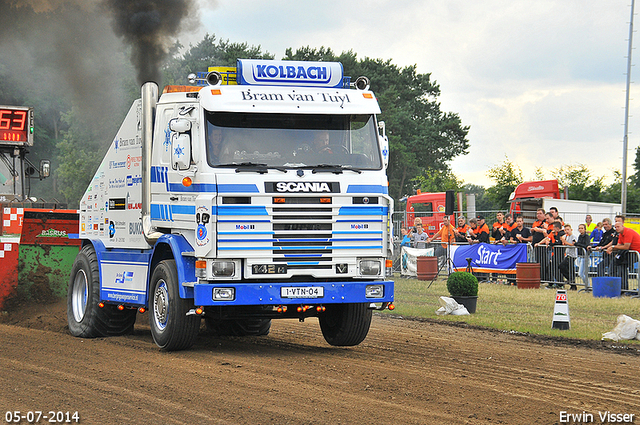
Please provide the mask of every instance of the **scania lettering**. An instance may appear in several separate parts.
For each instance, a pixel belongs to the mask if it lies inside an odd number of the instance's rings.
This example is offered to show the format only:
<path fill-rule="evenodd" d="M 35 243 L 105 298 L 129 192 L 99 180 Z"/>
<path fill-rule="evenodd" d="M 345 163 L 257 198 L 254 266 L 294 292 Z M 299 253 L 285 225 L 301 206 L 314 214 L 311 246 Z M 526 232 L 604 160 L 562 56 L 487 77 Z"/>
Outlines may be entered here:
<path fill-rule="evenodd" d="M 155 82 L 142 85 L 141 98 L 134 102 L 81 201 L 79 235 L 82 245 L 70 276 L 67 313 L 70 333 L 79 337 L 117 336 L 131 331 L 138 312 L 148 311 L 153 340 L 164 350 L 187 349 L 195 342 L 202 318 L 211 332 L 220 335 L 267 335 L 273 319 L 317 317 L 325 340 L 333 346 L 354 346 L 368 335 L 373 309 L 393 308 L 394 282 L 389 280 L 393 202 L 389 196 L 386 172 L 389 151 L 383 123 L 376 120 L 381 110 L 366 78 L 360 77 L 352 84 L 339 63 L 240 60 L 235 68 L 217 68 L 209 73 L 189 76 L 190 85 L 165 87 L 161 95 Z"/>
<path fill-rule="evenodd" d="M 287 183 L 281 182 L 277 183 L 277 188 L 279 192 L 332 192 L 327 183 L 318 183 L 316 182 L 312 183 L 306 182 L 308 183 L 298 182 L 300 183 L 292 182 Z"/>

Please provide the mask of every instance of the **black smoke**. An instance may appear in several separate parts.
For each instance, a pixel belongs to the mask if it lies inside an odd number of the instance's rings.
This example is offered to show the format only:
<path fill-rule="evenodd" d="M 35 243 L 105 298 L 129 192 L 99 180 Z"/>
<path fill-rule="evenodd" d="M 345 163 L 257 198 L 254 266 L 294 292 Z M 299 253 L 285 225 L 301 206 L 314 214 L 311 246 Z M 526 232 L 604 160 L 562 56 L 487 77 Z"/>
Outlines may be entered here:
<path fill-rule="evenodd" d="M 127 45 L 131 47 L 131 60 L 136 70 L 138 82 L 143 83 L 149 81 L 160 83 L 162 62 L 166 59 L 169 48 L 181 32 L 196 29 L 199 24 L 195 0 L 103 0 L 102 4 L 108 11 L 112 19 L 112 23 L 115 34 L 122 38 Z"/>

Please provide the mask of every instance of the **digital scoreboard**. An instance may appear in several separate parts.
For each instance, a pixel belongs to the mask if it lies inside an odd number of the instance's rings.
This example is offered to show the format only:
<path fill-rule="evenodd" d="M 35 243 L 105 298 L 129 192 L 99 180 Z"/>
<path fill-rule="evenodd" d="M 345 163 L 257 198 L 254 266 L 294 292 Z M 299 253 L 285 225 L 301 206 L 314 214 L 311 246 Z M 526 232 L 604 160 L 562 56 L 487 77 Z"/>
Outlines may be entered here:
<path fill-rule="evenodd" d="M 22 145 L 33 146 L 34 120 L 34 111 L 32 107 L 10 106 L 4 106 L 0 105 L 0 146 L 5 145 L 18 146 Z"/>

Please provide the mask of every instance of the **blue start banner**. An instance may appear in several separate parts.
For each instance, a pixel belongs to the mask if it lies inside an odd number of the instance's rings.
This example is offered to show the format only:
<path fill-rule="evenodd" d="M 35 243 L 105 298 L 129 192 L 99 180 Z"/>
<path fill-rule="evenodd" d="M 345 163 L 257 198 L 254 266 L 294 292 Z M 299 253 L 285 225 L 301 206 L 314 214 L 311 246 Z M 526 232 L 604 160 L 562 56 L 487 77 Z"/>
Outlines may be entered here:
<path fill-rule="evenodd" d="M 451 246 L 450 256 L 456 269 L 464 270 L 468 267 L 467 258 L 471 258 L 471 266 L 475 272 L 486 272 L 512 274 L 516 274 L 516 264 L 522 262 L 527 262 L 527 244 L 518 244 L 508 245 L 480 243 L 476 245 L 460 246 Z"/>

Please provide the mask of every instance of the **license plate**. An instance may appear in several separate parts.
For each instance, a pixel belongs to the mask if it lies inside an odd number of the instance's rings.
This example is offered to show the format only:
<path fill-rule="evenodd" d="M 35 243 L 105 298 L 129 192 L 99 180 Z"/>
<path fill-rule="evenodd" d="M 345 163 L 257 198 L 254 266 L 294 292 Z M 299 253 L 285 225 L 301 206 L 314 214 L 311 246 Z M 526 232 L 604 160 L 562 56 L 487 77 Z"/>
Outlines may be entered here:
<path fill-rule="evenodd" d="M 287 264 L 254 264 L 252 267 L 252 274 L 287 274 Z"/>
<path fill-rule="evenodd" d="M 324 297 L 324 287 L 281 287 L 281 297 L 286 298 L 320 298 Z"/>

